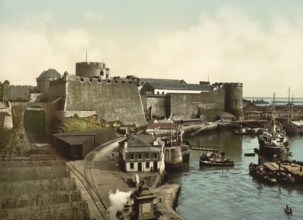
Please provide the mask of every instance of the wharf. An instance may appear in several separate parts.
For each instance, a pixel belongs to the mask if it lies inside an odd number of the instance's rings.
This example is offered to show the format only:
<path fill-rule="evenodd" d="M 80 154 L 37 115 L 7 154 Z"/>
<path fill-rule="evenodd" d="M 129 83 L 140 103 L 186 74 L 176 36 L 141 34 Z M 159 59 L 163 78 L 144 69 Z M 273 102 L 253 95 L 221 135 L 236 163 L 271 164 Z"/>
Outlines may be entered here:
<path fill-rule="evenodd" d="M 218 151 L 219 149 L 218 147 L 208 146 L 191 145 L 191 150 L 206 151 Z"/>

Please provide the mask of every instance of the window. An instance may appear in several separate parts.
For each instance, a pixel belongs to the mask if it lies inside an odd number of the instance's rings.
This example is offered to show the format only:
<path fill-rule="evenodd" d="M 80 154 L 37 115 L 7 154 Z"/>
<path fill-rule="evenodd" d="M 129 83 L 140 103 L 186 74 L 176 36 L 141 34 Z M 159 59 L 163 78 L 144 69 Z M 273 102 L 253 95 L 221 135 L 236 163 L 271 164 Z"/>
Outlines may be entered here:
<path fill-rule="evenodd" d="M 130 163 L 130 169 L 134 169 L 134 163 Z"/>
<path fill-rule="evenodd" d="M 146 153 L 145 156 L 146 159 L 149 159 L 149 153 Z"/>
<path fill-rule="evenodd" d="M 146 168 L 149 169 L 150 167 L 150 163 L 148 162 L 146 162 Z"/>
<path fill-rule="evenodd" d="M 154 159 L 157 159 L 157 153 L 154 153 Z"/>
<path fill-rule="evenodd" d="M 142 159 L 142 154 L 140 152 L 138 155 L 138 159 Z"/>
<path fill-rule="evenodd" d="M 134 159 L 134 154 L 130 154 L 130 159 Z"/>

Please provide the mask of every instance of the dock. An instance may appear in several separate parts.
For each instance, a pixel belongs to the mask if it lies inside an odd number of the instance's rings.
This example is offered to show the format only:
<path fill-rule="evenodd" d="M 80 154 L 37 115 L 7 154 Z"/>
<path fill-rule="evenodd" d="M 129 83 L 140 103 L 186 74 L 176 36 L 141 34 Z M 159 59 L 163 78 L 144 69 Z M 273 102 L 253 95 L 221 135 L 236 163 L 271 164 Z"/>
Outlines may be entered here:
<path fill-rule="evenodd" d="M 218 151 L 219 149 L 218 147 L 212 146 L 203 146 L 195 145 L 191 145 L 191 150 L 204 151 Z"/>

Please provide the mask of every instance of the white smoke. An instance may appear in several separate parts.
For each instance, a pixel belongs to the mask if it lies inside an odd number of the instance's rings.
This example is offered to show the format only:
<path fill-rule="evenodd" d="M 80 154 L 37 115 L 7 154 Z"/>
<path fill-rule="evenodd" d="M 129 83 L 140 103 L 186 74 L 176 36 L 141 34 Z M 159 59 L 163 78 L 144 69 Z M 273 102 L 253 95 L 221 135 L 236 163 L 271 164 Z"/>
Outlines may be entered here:
<path fill-rule="evenodd" d="M 117 219 L 116 216 L 117 211 L 122 210 L 129 199 L 131 194 L 131 191 L 127 192 L 122 192 L 118 188 L 114 194 L 111 190 L 109 193 L 109 198 L 111 206 L 107 209 L 108 214 L 107 214 L 109 219 L 112 220 Z"/>

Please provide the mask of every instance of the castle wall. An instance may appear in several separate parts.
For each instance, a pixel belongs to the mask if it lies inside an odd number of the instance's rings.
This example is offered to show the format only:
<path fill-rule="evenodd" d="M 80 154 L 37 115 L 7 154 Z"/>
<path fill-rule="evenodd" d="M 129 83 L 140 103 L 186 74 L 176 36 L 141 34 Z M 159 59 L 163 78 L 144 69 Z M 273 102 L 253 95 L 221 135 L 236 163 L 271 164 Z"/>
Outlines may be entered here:
<path fill-rule="evenodd" d="M 167 117 L 166 102 L 166 96 L 162 95 L 147 95 L 143 96 L 142 94 L 142 101 L 145 114 L 150 118 L 157 117 L 155 118 L 160 118 Z"/>
<path fill-rule="evenodd" d="M 11 85 L 7 87 L 6 93 L 7 99 L 12 102 L 29 102 L 31 98 L 31 92 L 36 88 L 33 86 L 25 86 L 15 85 Z"/>
<path fill-rule="evenodd" d="M 119 81 L 115 82 L 105 81 L 98 81 L 98 79 L 81 78 L 76 76 L 66 76 L 63 81 L 62 79 L 52 82 L 50 86 L 50 94 L 53 99 L 61 96 L 65 104 L 62 105 L 63 109 L 58 109 L 65 111 L 95 111 L 101 119 L 104 119 L 110 121 L 120 120 L 125 124 L 135 124 L 138 126 L 145 126 L 146 122 L 141 101 L 138 90 L 136 85 L 129 82 L 125 82 Z M 60 90 L 64 94 L 60 95 Z"/>
<path fill-rule="evenodd" d="M 200 117 L 204 118 L 206 120 L 214 120 L 216 116 L 217 112 L 224 111 L 225 105 L 225 90 L 223 86 L 216 91 L 200 93 L 201 94 L 183 94 L 181 93 L 169 94 L 170 100 L 167 107 L 170 109 L 170 113 L 173 119 L 177 120 L 184 119 L 188 119 Z"/>

